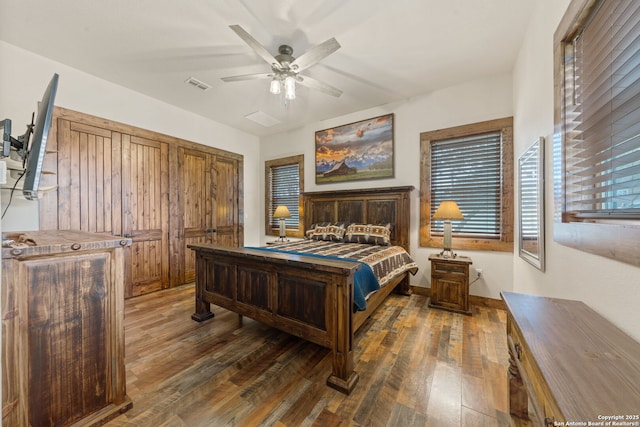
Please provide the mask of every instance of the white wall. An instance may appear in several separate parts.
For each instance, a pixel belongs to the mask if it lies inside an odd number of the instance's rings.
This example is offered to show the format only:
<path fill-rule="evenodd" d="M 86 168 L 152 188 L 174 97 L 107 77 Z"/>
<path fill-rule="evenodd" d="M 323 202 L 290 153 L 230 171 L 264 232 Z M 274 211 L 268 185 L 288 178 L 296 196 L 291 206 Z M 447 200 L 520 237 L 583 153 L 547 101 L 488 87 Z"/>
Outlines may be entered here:
<path fill-rule="evenodd" d="M 419 133 L 459 125 L 512 116 L 512 80 L 510 75 L 500 75 L 492 78 L 467 83 L 410 99 L 403 102 L 371 109 L 352 114 L 314 123 L 296 130 L 261 139 L 261 167 L 264 168 L 264 161 L 291 155 L 305 154 L 305 191 L 315 191 L 352 188 L 368 188 L 411 185 L 415 187 L 412 197 L 411 228 L 411 253 L 420 267 L 418 274 L 411 280 L 413 285 L 430 287 L 430 264 L 427 259 L 430 254 L 439 251 L 435 248 L 418 247 L 419 225 L 420 146 Z M 361 181 L 344 184 L 315 185 L 315 131 L 390 113 L 395 113 L 395 179 Z M 483 277 L 471 286 L 471 294 L 500 299 L 500 290 L 512 290 L 513 253 L 466 251 L 456 251 L 461 255 L 470 256 L 473 260 L 472 277 L 476 277 L 474 268 L 483 268 Z M 264 196 L 264 181 L 260 185 Z M 263 242 L 274 238 L 265 236 Z"/>
<path fill-rule="evenodd" d="M 640 268 L 566 247 L 553 242 L 553 178 L 552 173 L 553 99 L 553 34 L 571 0 L 539 0 L 514 71 L 515 154 L 517 158 L 538 136 L 544 136 L 546 140 L 546 226 L 546 269 L 544 273 L 537 270 L 516 255 L 513 259 L 514 290 L 518 292 L 578 300 L 583 301 L 636 339 L 640 341 Z"/>
<path fill-rule="evenodd" d="M 130 90 L 0 41 L 0 57 L 2 61 L 0 69 L 0 119 L 11 118 L 13 127 L 13 135 L 22 134 L 53 73 L 58 72 L 60 79 L 55 104 L 69 109 L 188 140 L 244 155 L 244 206 L 245 244 L 259 244 L 260 225 L 262 210 L 259 198 L 259 185 L 262 172 L 258 155 L 259 141 L 257 137 L 215 122 Z M 38 212 L 37 203 L 14 197 L 12 204 L 2 222 L 2 230 L 33 230 L 38 228 Z M 3 189 L 1 197 L 3 211 L 7 203 L 9 192 Z"/>

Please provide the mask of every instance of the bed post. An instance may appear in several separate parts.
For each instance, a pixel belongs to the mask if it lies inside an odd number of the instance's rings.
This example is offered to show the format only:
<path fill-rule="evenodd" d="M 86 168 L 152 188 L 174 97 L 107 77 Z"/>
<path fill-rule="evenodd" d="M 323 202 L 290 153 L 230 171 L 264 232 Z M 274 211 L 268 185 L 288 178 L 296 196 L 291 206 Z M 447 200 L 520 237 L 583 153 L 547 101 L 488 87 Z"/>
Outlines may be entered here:
<path fill-rule="evenodd" d="M 409 276 L 407 273 L 400 283 L 396 286 L 395 291 L 397 293 L 401 295 L 408 296 L 412 295 L 412 289 L 411 289 Z"/>
<path fill-rule="evenodd" d="M 190 318 L 198 322 L 202 322 L 214 317 L 214 313 L 211 310 L 210 303 L 205 302 L 203 298 L 203 291 L 207 281 L 206 274 L 206 262 L 203 258 L 203 255 L 196 252 L 196 267 L 195 290 L 195 311 Z"/>
<path fill-rule="evenodd" d="M 195 302 L 195 312 L 191 315 L 192 320 L 199 322 L 205 321 L 214 317 L 214 313 L 210 311 L 210 304 L 203 301 L 202 298 L 196 297 Z"/>
<path fill-rule="evenodd" d="M 352 391 L 359 379 L 358 374 L 354 371 L 353 348 L 353 336 L 354 334 L 352 318 L 353 312 L 353 275 L 350 275 L 342 280 L 334 284 L 336 306 L 334 321 L 334 337 L 335 345 L 333 346 L 332 353 L 333 362 L 332 367 L 332 373 L 327 379 L 327 385 L 343 393 L 348 394 Z"/>

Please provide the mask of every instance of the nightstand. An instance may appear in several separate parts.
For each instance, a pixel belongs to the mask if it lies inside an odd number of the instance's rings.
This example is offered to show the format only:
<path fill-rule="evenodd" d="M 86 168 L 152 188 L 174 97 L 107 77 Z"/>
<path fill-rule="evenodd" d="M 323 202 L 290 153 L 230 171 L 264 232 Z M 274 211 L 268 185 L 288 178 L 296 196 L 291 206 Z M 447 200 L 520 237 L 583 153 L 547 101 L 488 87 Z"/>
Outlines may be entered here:
<path fill-rule="evenodd" d="M 468 257 L 461 256 L 451 257 L 445 257 L 438 254 L 433 254 L 428 258 L 431 263 L 431 286 L 429 307 L 433 307 L 470 315 L 472 314 L 469 308 L 469 267 L 473 261 Z"/>

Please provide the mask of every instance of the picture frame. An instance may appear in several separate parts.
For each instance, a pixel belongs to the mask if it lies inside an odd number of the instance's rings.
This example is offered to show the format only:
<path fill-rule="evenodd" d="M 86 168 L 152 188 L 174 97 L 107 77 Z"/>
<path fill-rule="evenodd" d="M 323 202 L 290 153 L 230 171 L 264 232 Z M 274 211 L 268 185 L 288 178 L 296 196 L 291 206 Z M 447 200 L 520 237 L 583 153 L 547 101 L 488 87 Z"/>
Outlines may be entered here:
<path fill-rule="evenodd" d="M 315 132 L 315 144 L 316 184 L 321 184 L 390 178 L 394 178 L 394 113 L 368 119 Z"/>
<path fill-rule="evenodd" d="M 545 219 L 544 166 L 544 138 L 540 136 L 519 158 L 518 166 L 519 182 L 519 200 L 518 204 L 519 218 L 519 256 L 541 271 L 545 271 Z"/>

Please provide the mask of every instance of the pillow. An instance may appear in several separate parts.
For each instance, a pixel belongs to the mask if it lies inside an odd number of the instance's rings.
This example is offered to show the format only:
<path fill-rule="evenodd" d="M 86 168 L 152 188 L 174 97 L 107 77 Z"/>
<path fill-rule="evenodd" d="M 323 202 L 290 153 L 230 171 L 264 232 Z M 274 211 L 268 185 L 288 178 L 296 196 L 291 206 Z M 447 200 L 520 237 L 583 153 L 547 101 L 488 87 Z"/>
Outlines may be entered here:
<path fill-rule="evenodd" d="M 360 224 L 352 224 L 347 227 L 344 236 L 344 243 L 356 243 L 375 244 L 385 246 L 390 245 L 391 224 L 382 225 Z"/>
<path fill-rule="evenodd" d="M 305 237 L 309 239 L 311 238 L 311 235 L 315 233 L 315 229 L 318 227 L 326 227 L 330 225 L 332 223 L 328 222 L 318 222 L 320 223 L 315 223 L 310 226 L 305 232 Z"/>
<path fill-rule="evenodd" d="M 345 233 L 345 228 L 344 224 L 330 224 L 325 226 L 320 226 L 316 225 L 312 230 L 308 230 L 307 235 L 310 239 L 316 240 L 331 241 L 341 241 Z"/>

